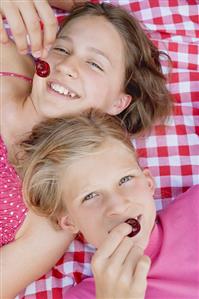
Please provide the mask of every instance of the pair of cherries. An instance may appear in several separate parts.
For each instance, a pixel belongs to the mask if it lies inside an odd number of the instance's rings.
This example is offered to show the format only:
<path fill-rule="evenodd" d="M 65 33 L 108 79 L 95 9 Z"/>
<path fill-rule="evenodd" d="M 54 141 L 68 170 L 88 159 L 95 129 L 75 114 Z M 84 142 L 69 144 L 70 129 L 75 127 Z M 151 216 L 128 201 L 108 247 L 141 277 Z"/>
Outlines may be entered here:
<path fill-rule="evenodd" d="M 43 78 L 49 76 L 50 72 L 50 65 L 45 61 L 40 59 L 36 59 L 35 64 L 36 69 L 36 73 L 38 76 Z"/>

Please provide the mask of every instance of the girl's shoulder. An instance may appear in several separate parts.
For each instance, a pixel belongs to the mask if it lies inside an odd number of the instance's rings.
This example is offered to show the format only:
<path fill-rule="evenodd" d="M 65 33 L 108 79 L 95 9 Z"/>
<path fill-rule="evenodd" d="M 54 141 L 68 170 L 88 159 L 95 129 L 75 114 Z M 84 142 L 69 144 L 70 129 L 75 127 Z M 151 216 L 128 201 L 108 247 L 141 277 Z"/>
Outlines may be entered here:
<path fill-rule="evenodd" d="M 16 114 L 24 101 L 25 98 L 30 94 L 31 90 L 31 78 L 33 77 L 34 69 L 34 64 L 32 59 L 30 56 L 26 56 L 20 55 L 17 51 L 15 44 L 10 40 L 5 44 L 0 45 L 1 49 L 0 62 L 0 73 L 1 95 L 0 112 L 2 116 L 1 125 L 1 133 L 6 141 L 6 135 L 5 131 L 9 128 L 13 126 Z"/>
<path fill-rule="evenodd" d="M 31 84 L 31 80 L 24 80 L 24 78 L 32 78 L 34 73 L 34 64 L 33 60 L 30 56 L 26 55 L 20 55 L 17 51 L 15 44 L 10 39 L 9 42 L 5 44 L 1 44 L 0 67 L 0 75 L 1 73 L 0 79 L 2 88 L 1 89 L 1 103 L 8 102 L 8 101 L 17 102 L 22 98 L 27 95 L 28 92 L 30 92 Z M 11 74 L 15 74 L 14 76 Z"/>
<path fill-rule="evenodd" d="M 32 77 L 34 72 L 34 63 L 32 58 L 28 55 L 22 55 L 18 53 L 16 46 L 12 40 L 10 40 L 5 44 L 1 44 L 0 68 L 0 72 L 7 72 L 20 74 L 25 76 L 26 77 Z"/>

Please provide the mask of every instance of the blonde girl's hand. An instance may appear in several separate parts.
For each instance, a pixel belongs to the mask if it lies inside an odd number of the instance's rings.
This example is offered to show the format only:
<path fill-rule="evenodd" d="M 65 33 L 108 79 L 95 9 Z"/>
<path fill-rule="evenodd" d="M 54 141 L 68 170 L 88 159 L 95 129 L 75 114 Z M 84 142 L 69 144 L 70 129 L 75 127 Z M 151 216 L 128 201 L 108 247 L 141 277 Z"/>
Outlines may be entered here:
<path fill-rule="evenodd" d="M 22 54 L 27 54 L 29 47 L 29 43 L 30 41 L 31 50 L 32 54 L 36 57 L 42 56 L 46 56 L 49 48 L 53 43 L 56 37 L 58 26 L 56 18 L 52 9 L 48 1 L 46 0 L 24 0 L 26 1 L 18 0 L 5 0 L 0 2 L 0 42 L 5 43 L 9 40 L 5 29 L 3 23 L 3 16 L 6 17 L 8 23 L 11 29 L 13 37 L 15 41 L 18 51 Z M 40 23 L 41 20 L 43 24 L 43 32 Z"/>
<path fill-rule="evenodd" d="M 102 245 L 96 252 L 92 260 L 92 268 L 95 280 L 96 290 L 96 298 L 98 299 L 135 298 L 143 299 L 144 298 L 147 285 L 147 276 L 150 266 L 150 261 L 149 257 L 143 255 L 143 249 L 135 245 L 132 238 L 127 237 L 127 235 L 131 230 L 130 226 L 126 224 L 122 224 L 112 230 L 108 237 Z"/>

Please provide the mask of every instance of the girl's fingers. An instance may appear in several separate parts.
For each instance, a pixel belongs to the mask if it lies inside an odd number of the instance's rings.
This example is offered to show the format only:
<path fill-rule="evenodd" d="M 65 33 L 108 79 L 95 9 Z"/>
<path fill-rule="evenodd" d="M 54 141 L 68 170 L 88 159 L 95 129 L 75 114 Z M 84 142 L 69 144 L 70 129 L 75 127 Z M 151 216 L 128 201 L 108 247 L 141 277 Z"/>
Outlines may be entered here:
<path fill-rule="evenodd" d="M 147 285 L 147 277 L 150 267 L 150 258 L 147 256 L 142 256 L 138 261 L 135 268 L 135 272 L 133 274 L 133 279 L 130 281 L 129 288 L 130 293 L 133 295 L 133 298 L 145 298 L 145 296 Z"/>
<path fill-rule="evenodd" d="M 26 54 L 31 46 L 31 50 L 34 56 L 38 57 L 41 56 L 45 49 L 46 53 L 50 46 L 54 43 L 58 27 L 57 21 L 53 11 L 49 4 L 47 0 L 39 0 L 13 1 L 7 0 L 2 6 L 2 10 L 7 20 L 12 32 L 13 38 L 14 39 L 19 52 L 22 54 Z M 2 40 L 6 40 L 6 33 L 2 23 L 1 25 L 0 23 L 1 37 Z M 42 32 L 41 23 L 42 21 L 44 30 Z"/>
<path fill-rule="evenodd" d="M 123 265 L 125 262 L 133 246 L 133 241 L 132 239 L 128 237 L 124 237 L 120 243 L 119 243 L 117 248 L 116 248 L 114 252 L 109 258 L 109 264 L 116 268 L 115 269 L 123 267 Z"/>
<path fill-rule="evenodd" d="M 133 277 L 134 277 L 134 273 L 137 266 L 137 264 L 140 259 L 143 255 L 143 249 L 135 245 L 136 246 L 131 247 L 131 248 L 127 257 L 126 258 L 125 262 L 124 262 L 122 271 L 121 275 L 123 278 L 123 280 L 127 279 L 131 281 L 132 281 Z"/>
<path fill-rule="evenodd" d="M 134 277 L 134 281 L 135 283 L 145 279 L 146 279 L 147 276 L 151 265 L 151 261 L 149 257 L 145 255 L 144 255 L 142 256 L 141 256 L 135 268 Z"/>
<path fill-rule="evenodd" d="M 7 33 L 4 27 L 3 20 L 2 16 L 0 14 L 0 43 L 4 43 L 8 42 L 9 38 L 8 40 L 8 37 Z"/>
<path fill-rule="evenodd" d="M 118 272 L 120 271 L 121 265 L 125 259 L 125 258 L 129 251 L 131 246 L 131 240 L 127 240 L 126 236 L 130 233 L 131 229 L 131 228 L 128 224 L 124 223 L 118 226 L 111 231 L 108 236 L 104 243 L 100 246 L 94 255 L 92 259 L 92 264 L 91 262 L 93 272 L 95 276 L 101 275 L 101 273 L 106 271 L 108 277 L 112 271 L 114 272 L 114 276 L 117 276 Z"/>
<path fill-rule="evenodd" d="M 34 5 L 32 1 L 28 1 L 24 3 L 23 2 L 19 2 L 19 8 L 20 12 L 23 17 L 23 21 L 26 27 L 26 31 L 29 38 L 30 45 L 31 47 L 31 51 L 33 54 L 37 52 L 39 54 L 34 56 L 40 57 L 39 52 L 41 52 L 43 45 L 42 36 L 42 32 L 40 24 L 40 20 L 38 14 Z"/>
<path fill-rule="evenodd" d="M 26 54 L 28 50 L 28 45 L 26 36 L 27 34 L 26 28 L 25 26 L 21 15 L 20 12 L 17 7 L 12 5 L 12 3 L 8 1 L 5 5 L 6 5 L 5 10 L 5 16 L 9 25 L 11 29 L 12 33 L 14 39 L 19 52 L 23 54 Z"/>
<path fill-rule="evenodd" d="M 95 254 L 96 257 L 101 257 L 101 259 L 106 259 L 110 257 L 114 252 L 125 236 L 126 236 L 131 232 L 131 228 L 128 224 L 124 223 L 123 223 L 119 225 L 111 231 L 106 239 L 102 245 L 98 249 Z"/>
<path fill-rule="evenodd" d="M 136 294 L 138 298 L 144 298 L 147 286 L 147 276 L 150 268 L 151 262 L 149 257 L 147 256 L 142 256 L 137 263 L 133 277 L 133 279 L 131 285 L 132 293 Z"/>
<path fill-rule="evenodd" d="M 49 5 L 48 1 L 44 0 L 39 0 L 41 1 L 35 0 L 34 0 L 34 4 L 37 10 L 39 16 L 42 21 L 43 25 L 43 48 L 44 48 L 48 50 L 49 48 L 54 42 L 55 41 L 58 28 L 58 25 L 57 20 L 52 9 Z"/>

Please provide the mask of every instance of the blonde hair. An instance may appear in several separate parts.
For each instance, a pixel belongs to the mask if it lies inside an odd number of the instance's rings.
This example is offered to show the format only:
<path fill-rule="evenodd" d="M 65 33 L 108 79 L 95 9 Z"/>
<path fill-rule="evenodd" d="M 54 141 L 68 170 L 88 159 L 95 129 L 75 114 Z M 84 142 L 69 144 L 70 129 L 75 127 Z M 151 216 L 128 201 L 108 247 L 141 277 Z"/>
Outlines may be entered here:
<path fill-rule="evenodd" d="M 69 16 L 65 20 L 60 28 L 58 35 L 58 37 L 64 27 L 72 20 L 85 16 L 102 16 L 113 25 L 120 35 L 123 41 L 125 50 L 125 70 L 124 91 L 128 94 L 132 96 L 132 101 L 128 107 L 118 115 L 130 133 L 136 134 L 150 128 L 157 121 L 164 121 L 171 113 L 173 104 L 171 95 L 166 87 L 166 79 L 161 69 L 160 57 L 165 56 L 171 66 L 170 57 L 165 53 L 157 49 L 147 36 L 137 20 L 125 10 L 120 7 L 105 3 L 99 4 L 89 3 L 85 3 L 74 8 Z"/>
<path fill-rule="evenodd" d="M 23 192 L 24 198 L 29 208 L 33 209 L 35 212 L 48 217 L 55 222 L 65 209 L 62 192 L 63 186 L 63 175 L 71 164 L 76 160 L 95 151 L 109 138 L 113 138 L 121 142 L 132 151 L 134 151 L 129 135 L 122 125 L 120 120 L 116 117 L 92 109 L 77 116 L 70 116 L 48 120 L 37 125 L 33 130 L 29 138 L 22 142 L 21 146 L 24 153 L 23 157 L 19 163 L 22 172 L 23 180 Z"/>

